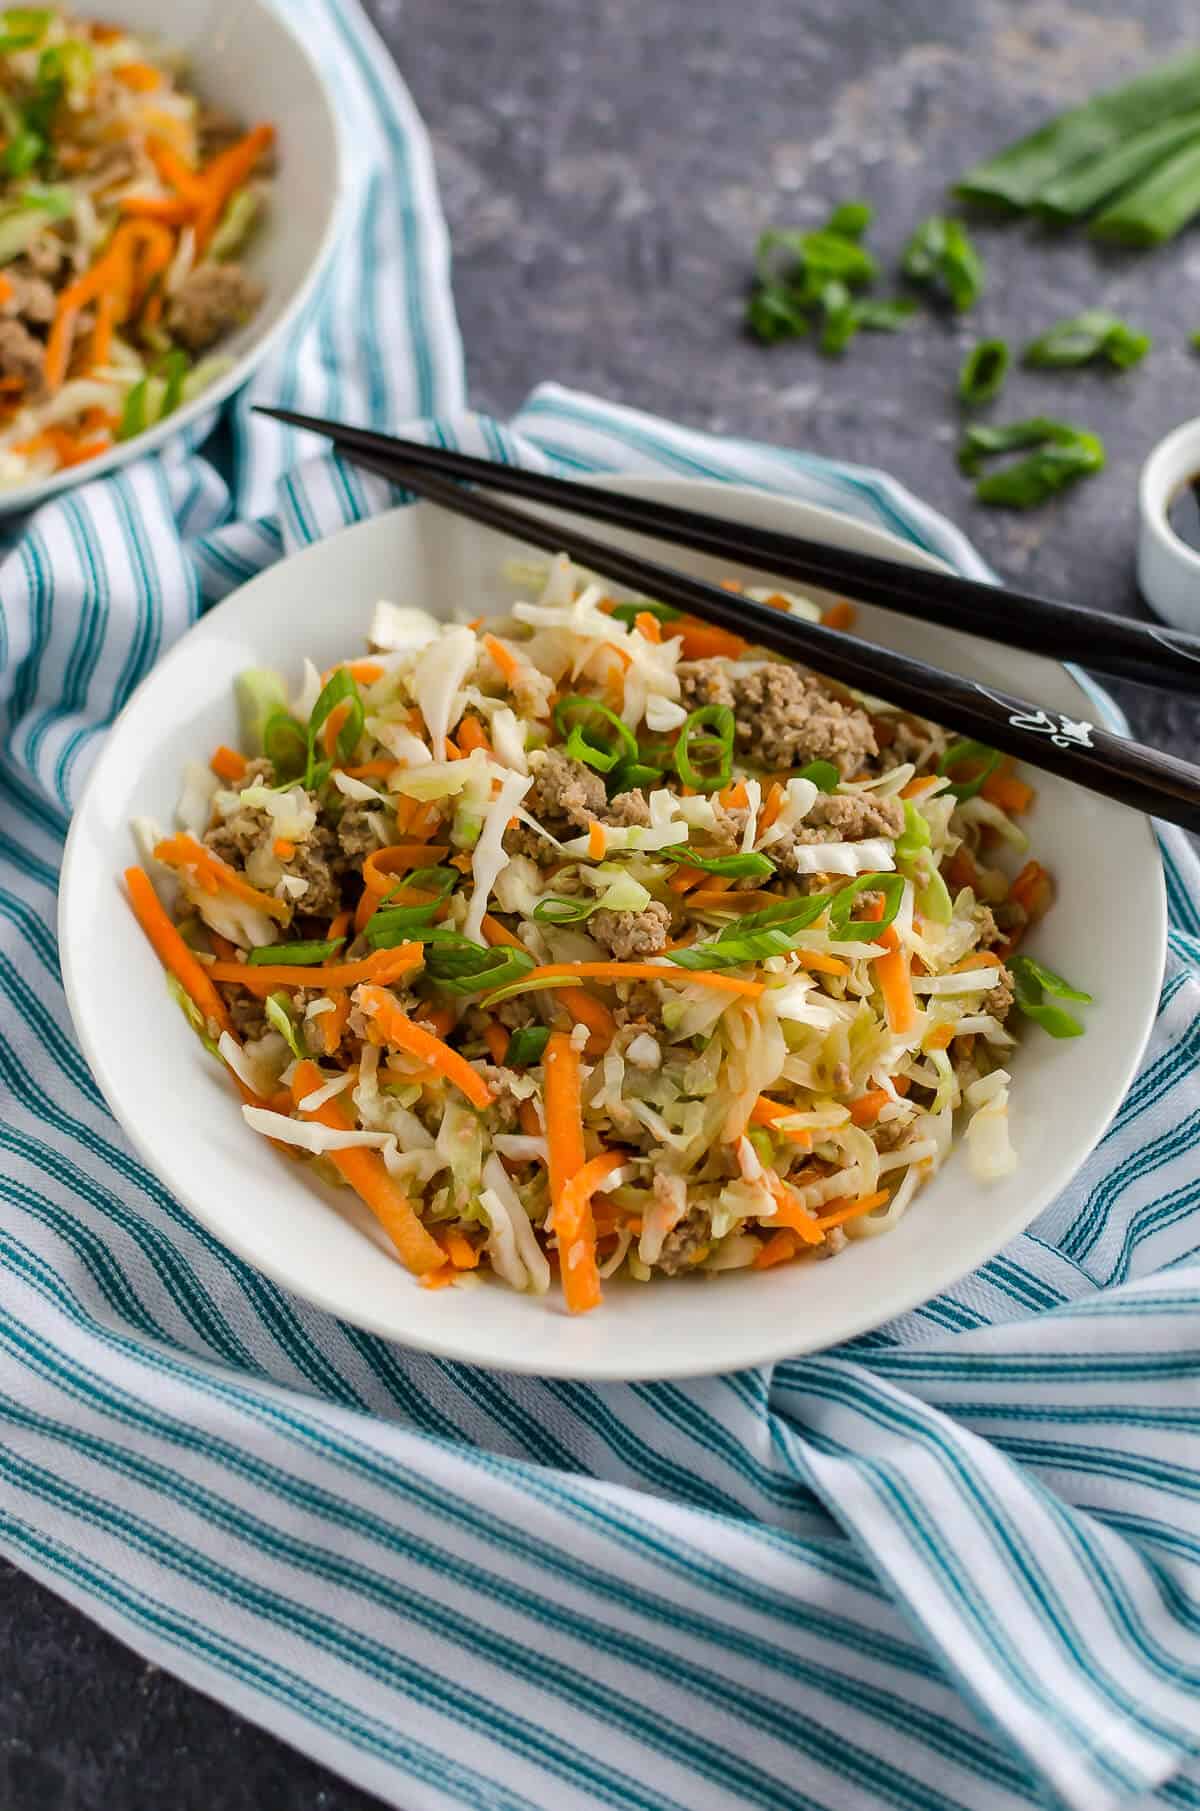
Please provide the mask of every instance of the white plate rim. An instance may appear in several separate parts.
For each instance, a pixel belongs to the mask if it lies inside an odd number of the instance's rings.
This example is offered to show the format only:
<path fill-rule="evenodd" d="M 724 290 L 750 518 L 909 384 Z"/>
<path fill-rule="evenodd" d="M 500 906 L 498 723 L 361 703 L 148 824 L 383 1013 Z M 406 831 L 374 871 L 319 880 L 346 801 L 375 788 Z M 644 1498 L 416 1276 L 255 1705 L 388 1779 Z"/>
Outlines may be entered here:
<path fill-rule="evenodd" d="M 965 1272 L 956 1262 L 940 1271 L 931 1253 L 929 1285 L 895 1291 L 881 1313 L 876 1299 L 849 1314 L 836 1342 L 780 1348 L 778 1338 L 757 1342 L 752 1331 L 723 1356 L 718 1371 L 691 1358 L 664 1357 L 649 1365 L 590 1360 L 550 1365 L 516 1354 L 494 1361 L 462 1348 L 452 1336 L 407 1341 L 392 1325 L 366 1311 L 356 1311 L 284 1262 L 270 1264 L 209 1213 L 202 1192 L 164 1175 L 146 1140 L 118 1107 L 119 1092 L 108 1075 L 105 1047 L 88 1029 L 68 925 L 75 855 L 91 799 L 104 789 L 106 766 L 120 729 L 148 685 L 168 682 L 175 666 L 188 663 L 195 641 L 219 630 L 220 613 L 278 570 L 349 537 L 380 532 L 380 524 L 407 511 L 434 507 L 420 503 L 405 505 L 343 528 L 256 575 L 204 614 L 142 680 L 113 723 L 75 809 L 63 852 L 57 922 L 65 994 L 79 1044 L 111 1113 L 143 1163 L 224 1247 L 274 1284 L 337 1319 L 415 1351 L 489 1371 L 595 1383 L 670 1381 L 734 1372 L 838 1347 L 916 1308 L 978 1270 L 1024 1230 L 1060 1194 L 1102 1140 L 1126 1096 L 1154 1027 L 1167 948 L 1167 897 L 1161 850 L 1150 818 L 1132 812 L 1129 834 L 1141 836 L 1154 878 L 1154 923 L 1143 927 L 1155 949 L 1154 969 L 1160 983 L 1143 999 L 1140 1018 L 1126 1044 L 1120 1085 L 1095 1120 L 1085 1151 L 1039 1171 L 1036 1202 L 1021 1227 L 1006 1226 Z M 950 568 L 927 550 L 859 517 L 750 485 L 635 473 L 592 475 L 590 482 L 632 494 L 674 485 L 698 506 L 743 495 L 760 503 L 766 495 L 788 513 L 796 510 L 842 529 L 849 522 L 917 564 Z M 1089 708 L 1095 703 L 1070 666 L 1063 669 Z"/>

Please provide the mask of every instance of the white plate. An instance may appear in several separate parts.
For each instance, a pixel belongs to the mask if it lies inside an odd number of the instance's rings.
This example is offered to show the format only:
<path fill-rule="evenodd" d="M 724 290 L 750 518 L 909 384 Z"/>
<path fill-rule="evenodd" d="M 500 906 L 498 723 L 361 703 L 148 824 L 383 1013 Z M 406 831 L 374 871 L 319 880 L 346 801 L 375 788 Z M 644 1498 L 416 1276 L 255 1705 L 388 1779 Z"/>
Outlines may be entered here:
<path fill-rule="evenodd" d="M 565 1315 L 558 1294 L 530 1299 L 493 1283 L 471 1291 L 425 1291 L 409 1278 L 346 1191 L 325 1189 L 306 1168 L 281 1158 L 243 1125 L 233 1090 L 190 1032 L 119 889 L 119 872 L 135 858 L 127 822 L 139 812 L 170 822 L 183 762 L 236 739 L 232 681 L 247 666 L 282 665 L 295 674 L 305 653 L 321 667 L 362 648 L 370 607 L 380 597 L 473 617 L 512 598 L 499 569 L 516 547 L 423 504 L 354 527 L 257 577 L 199 622 L 143 683 L 112 730 L 75 817 L 63 865 L 60 932 L 66 989 L 82 1045 L 107 1100 L 145 1161 L 220 1239 L 278 1283 L 341 1317 L 413 1347 L 492 1367 L 582 1379 L 661 1378 L 732 1369 L 830 1345 L 872 1327 L 947 1287 L 1021 1232 L 1068 1181 L 1103 1133 L 1137 1066 L 1155 1012 L 1165 947 L 1165 897 L 1157 846 L 1147 819 L 1045 776 L 1029 829 L 1058 880 L 1058 905 L 1030 944 L 1040 957 L 1098 995 L 1085 1038 L 1061 1043 L 1030 1027 L 1013 1057 L 1012 1119 L 1022 1165 L 1009 1179 L 983 1187 L 972 1181 L 960 1149 L 892 1233 L 852 1244 L 830 1263 L 675 1282 L 608 1284 L 603 1308 L 578 1320 Z M 1086 719 L 1093 709 L 1072 678 L 1058 666 L 868 608 L 860 613 L 865 635 Z M 622 478 L 618 488 L 925 565 L 930 559 L 882 533 L 808 505 L 718 485 Z M 730 565 L 679 553 L 677 563 L 710 577 L 728 576 Z"/>
<path fill-rule="evenodd" d="M 269 0 L 78 0 L 73 11 L 84 17 L 114 20 L 187 52 L 191 82 L 204 102 L 225 108 L 247 125 L 267 120 L 277 127 L 277 161 L 268 214 L 241 262 L 265 287 L 265 300 L 251 321 L 211 350 L 233 361 L 229 370 L 195 399 L 162 422 L 89 462 L 24 485 L 0 490 L 0 514 L 29 509 L 68 487 L 87 482 L 155 449 L 241 387 L 305 305 L 335 245 L 344 190 L 345 162 L 335 111 L 324 80 L 306 47 Z"/>

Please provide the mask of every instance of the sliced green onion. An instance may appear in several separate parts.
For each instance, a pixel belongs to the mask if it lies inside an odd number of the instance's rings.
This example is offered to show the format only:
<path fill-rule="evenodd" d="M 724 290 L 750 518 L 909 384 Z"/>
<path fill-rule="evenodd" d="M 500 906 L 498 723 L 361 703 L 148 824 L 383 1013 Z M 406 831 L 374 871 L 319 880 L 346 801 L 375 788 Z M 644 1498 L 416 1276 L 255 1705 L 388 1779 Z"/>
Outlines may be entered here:
<path fill-rule="evenodd" d="M 1109 198 L 1122 193 L 1176 151 L 1200 139 L 1200 112 L 1195 111 L 1172 118 L 1167 118 L 1136 133 L 1108 153 L 1075 167 L 1046 185 L 1036 198 L 1036 210 L 1044 217 L 1060 225 L 1079 220 Z"/>
<path fill-rule="evenodd" d="M 931 833 L 929 823 L 911 800 L 904 800 L 905 827 L 895 844 L 896 868 L 917 886 L 915 905 L 924 917 L 938 923 L 950 923 L 953 913 L 950 895 L 940 872 L 931 859 L 924 858 L 931 845 Z"/>
<path fill-rule="evenodd" d="M 597 907 L 598 903 L 596 899 L 579 899 L 556 896 L 548 896 L 539 901 L 533 910 L 532 917 L 536 922 L 557 925 L 580 923 L 586 920 Z"/>
<path fill-rule="evenodd" d="M 903 899 L 905 880 L 901 874 L 893 872 L 862 874 L 835 894 L 829 905 L 830 932 L 838 941 L 872 941 L 894 921 Z M 855 899 L 866 890 L 883 894 L 884 908 L 880 917 L 872 920 L 856 919 L 851 916 Z"/>
<path fill-rule="evenodd" d="M 919 225 L 913 234 L 902 257 L 902 268 L 906 276 L 946 297 L 958 312 L 970 309 L 982 292 L 984 287 L 984 265 L 961 222 L 947 216 L 933 216 Z"/>
<path fill-rule="evenodd" d="M 691 969 L 724 968 L 788 953 L 797 946 L 798 939 L 825 911 L 831 902 L 831 895 L 817 895 L 803 899 L 783 901 L 743 918 L 722 932 L 715 940 L 669 953 L 669 959 L 676 965 Z"/>
<path fill-rule="evenodd" d="M 953 903 L 945 881 L 939 869 L 933 868 L 929 878 L 916 894 L 915 903 L 916 909 L 925 918 L 939 924 L 949 924 L 953 916 Z"/>
<path fill-rule="evenodd" d="M 674 764 L 681 780 L 698 792 L 710 792 L 726 786 L 731 778 L 735 724 L 732 710 L 726 705 L 710 704 L 691 712 L 682 726 L 674 750 Z M 703 773 L 696 765 L 696 758 L 707 764 Z M 716 761 L 716 770 L 709 770 L 707 763 Z M 697 734 L 711 727 L 713 735 Z"/>
<path fill-rule="evenodd" d="M 189 357 L 182 349 L 174 348 L 163 359 L 159 372 L 166 381 L 158 418 L 161 420 L 173 413 L 178 407 L 182 399 L 184 384 L 190 365 Z"/>
<path fill-rule="evenodd" d="M 143 377 L 127 392 L 116 434 L 117 441 L 127 440 L 142 432 L 146 425 L 148 378 Z"/>
<path fill-rule="evenodd" d="M 284 1038 L 293 1057 L 302 1061 L 308 1053 L 300 1044 L 289 1006 L 288 996 L 282 993 L 275 993 L 268 996 L 264 1004 L 264 1013 L 271 1026 Z"/>
<path fill-rule="evenodd" d="M 956 185 L 956 194 L 970 201 L 1017 210 L 1033 206 L 1056 179 L 1082 169 L 1116 149 L 1144 129 L 1194 108 L 1200 87 L 1200 52 L 1188 52 L 1153 68 L 1123 86 L 1095 96 L 970 170 Z"/>
<path fill-rule="evenodd" d="M 530 972 L 535 966 L 534 957 L 525 951 L 504 946 L 485 948 L 456 933 L 447 933 L 427 939 L 426 974 L 443 990 L 463 995 L 469 995 L 514 983 Z"/>
<path fill-rule="evenodd" d="M 529 1026 L 516 1029 L 511 1035 L 505 1058 L 505 1067 L 529 1067 L 540 1061 L 544 1053 L 550 1034 L 549 1028 L 544 1026 Z"/>
<path fill-rule="evenodd" d="M 437 907 L 437 902 L 406 906 L 378 907 L 367 921 L 364 932 L 367 941 L 373 949 L 393 948 L 403 943 L 424 941 L 433 931 L 433 920 Z"/>
<path fill-rule="evenodd" d="M 717 876 L 735 878 L 767 878 L 775 873 L 775 865 L 765 853 L 751 851 L 715 857 L 699 854 L 686 844 L 660 851 L 662 855 L 672 860 Z M 736 898 L 735 894 L 730 896 L 731 904 Z"/>
<path fill-rule="evenodd" d="M 851 200 L 837 205 L 831 214 L 824 230 L 847 238 L 860 239 L 874 218 L 874 210 L 871 204 L 862 200 Z"/>
<path fill-rule="evenodd" d="M 912 861 L 931 845 L 931 833 L 928 821 L 911 800 L 902 800 L 905 820 L 904 829 L 895 842 L 895 854 L 898 865 L 905 861 Z"/>
<path fill-rule="evenodd" d="M 979 479 L 975 487 L 975 499 L 986 505 L 1023 509 L 1037 506 L 1070 485 L 1103 469 L 1106 455 L 1099 437 L 1088 433 L 1072 443 L 1046 446 L 1029 457 L 1002 470 Z"/>
<path fill-rule="evenodd" d="M 344 937 L 330 940 L 314 940 L 257 947 L 249 952 L 247 959 L 248 965 L 255 966 L 283 963 L 289 966 L 315 966 L 323 963 L 345 943 Z"/>
<path fill-rule="evenodd" d="M 1040 1025 L 1052 1036 L 1060 1039 L 1082 1035 L 1083 1027 L 1075 1017 L 1061 1008 L 1046 1001 L 1045 995 L 1049 993 L 1059 997 L 1090 1004 L 1093 996 L 1074 988 L 1059 975 L 1026 956 L 1014 956 L 1008 964 L 1013 981 L 1015 1004 L 1024 1015 Z"/>
<path fill-rule="evenodd" d="M 632 626 L 638 615 L 648 614 L 660 623 L 667 623 L 679 620 L 683 613 L 671 606 L 654 600 L 640 599 L 620 603 L 613 607 L 611 614 L 614 619 Z"/>
<path fill-rule="evenodd" d="M 810 332 L 811 322 L 805 306 L 791 290 L 781 283 L 772 283 L 759 288 L 748 301 L 746 311 L 746 324 L 755 337 L 765 344 L 773 344 L 783 339 L 803 337 Z"/>
<path fill-rule="evenodd" d="M 600 773 L 609 773 L 623 761 L 636 760 L 639 752 L 636 738 L 630 729 L 612 710 L 597 699 L 578 694 L 569 694 L 554 706 L 554 721 L 560 735 L 564 737 L 566 756 L 584 763 Z"/>
<path fill-rule="evenodd" d="M 832 763 L 817 759 L 799 770 L 794 777 L 809 780 L 822 793 L 832 793 L 840 782 L 841 776 L 839 769 Z"/>
<path fill-rule="evenodd" d="M 1136 247 L 1156 246 L 1173 237 L 1200 212 L 1200 143 L 1194 142 L 1174 154 L 1129 189 L 1118 195 L 1093 221 L 1089 231 L 1096 237 Z"/>
<path fill-rule="evenodd" d="M 890 332 L 900 331 L 915 313 L 915 302 L 905 298 L 877 299 L 868 297 L 856 301 L 854 305 L 856 325 L 860 330 Z"/>
<path fill-rule="evenodd" d="M 962 740 L 951 745 L 939 763 L 937 771 L 940 777 L 948 776 L 965 761 L 982 761 L 983 765 L 978 773 L 967 779 L 951 784 L 948 789 L 959 802 L 975 797 L 1003 759 L 1002 753 L 975 740 Z"/>
<path fill-rule="evenodd" d="M 262 744 L 264 756 L 272 762 L 278 780 L 298 779 L 304 774 L 308 755 L 308 743 L 303 728 L 288 712 L 276 710 L 267 720 L 262 731 Z"/>
<path fill-rule="evenodd" d="M 320 692 L 310 716 L 306 740 L 307 756 L 305 774 L 305 787 L 312 790 L 326 778 L 331 764 L 315 762 L 316 739 L 332 711 L 343 701 L 348 701 L 350 707 L 336 739 L 336 750 L 345 762 L 350 759 L 362 735 L 365 713 L 359 689 L 353 676 L 346 667 L 338 667 Z"/>
<path fill-rule="evenodd" d="M 390 898 L 401 888 L 432 892 L 436 895 L 439 902 L 450 896 L 461 877 L 455 869 L 441 866 L 412 869 L 400 884 L 386 897 Z"/>
<path fill-rule="evenodd" d="M 654 786 L 663 779 L 663 769 L 638 761 L 628 761 L 617 766 L 608 777 L 606 782 L 611 798 L 627 791 Z"/>
<path fill-rule="evenodd" d="M 980 340 L 969 351 L 961 366 L 958 381 L 958 395 L 965 404 L 976 406 L 993 400 L 1003 386 L 1010 363 L 1010 353 L 1006 342 L 998 338 Z"/>
<path fill-rule="evenodd" d="M 823 324 L 819 344 L 821 352 L 827 356 L 836 356 L 843 352 L 857 332 L 858 322 L 854 301 L 846 284 L 840 279 L 835 278 L 825 283 L 820 296 Z"/>
<path fill-rule="evenodd" d="M 1100 309 L 1091 309 L 1058 322 L 1026 347 L 1022 356 L 1023 364 L 1031 368 L 1069 368 L 1102 361 L 1122 370 L 1139 363 L 1152 344 L 1149 336 L 1131 327 L 1117 316 Z"/>
<path fill-rule="evenodd" d="M 736 930 L 729 934 L 736 935 L 743 931 L 783 925 L 792 932 L 809 928 L 821 917 L 830 904 L 833 894 L 819 894 L 788 900 L 782 900 L 741 919 Z"/>
<path fill-rule="evenodd" d="M 164 971 L 164 978 L 169 992 L 208 1052 L 218 1060 L 223 1061 L 217 1044 L 208 1033 L 205 1019 L 193 1000 L 175 976 L 168 971 Z"/>

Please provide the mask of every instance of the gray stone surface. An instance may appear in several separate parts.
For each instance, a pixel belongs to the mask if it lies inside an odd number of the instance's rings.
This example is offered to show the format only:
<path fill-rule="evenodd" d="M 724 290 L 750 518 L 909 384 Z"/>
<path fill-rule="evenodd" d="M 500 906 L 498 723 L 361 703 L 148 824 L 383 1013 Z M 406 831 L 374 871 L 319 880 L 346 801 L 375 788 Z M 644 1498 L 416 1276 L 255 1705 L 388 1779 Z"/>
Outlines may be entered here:
<path fill-rule="evenodd" d="M 875 244 L 889 258 L 959 169 L 1061 104 L 1184 42 L 1195 13 L 1183 0 L 1088 0 L 736 0 L 371 0 L 432 131 L 456 249 L 456 289 L 475 403 L 504 414 L 547 376 L 717 430 L 883 465 L 963 525 L 1003 575 L 1109 609 L 1136 610 L 1131 575 L 1135 472 L 1148 447 L 1171 425 L 1200 409 L 1200 365 L 1185 340 L 1200 324 L 1200 234 L 1148 259 L 1101 259 L 1083 242 L 1046 240 L 1019 226 L 980 232 L 989 260 L 989 293 L 968 327 L 928 318 L 902 339 L 863 337 L 841 364 L 823 361 L 804 343 L 765 351 L 742 339 L 739 323 L 753 240 L 764 225 L 816 222 L 832 200 L 864 194 L 880 211 Z M 362 1811 L 376 1803 L 131 1655 L 46 1591 L 0 1565 L 0 1806 L 11 1811 Z M 1115 307 L 1154 332 L 1157 344 L 1144 369 L 1127 376 L 1018 376 L 995 414 L 1049 410 L 1101 430 L 1109 444 L 1110 469 L 1059 505 L 1026 517 L 977 510 L 954 466 L 953 378 L 964 343 L 977 329 L 1019 339 L 1089 302 Z M 1139 734 L 1183 752 L 1200 752 L 1196 709 L 1126 693 Z"/>

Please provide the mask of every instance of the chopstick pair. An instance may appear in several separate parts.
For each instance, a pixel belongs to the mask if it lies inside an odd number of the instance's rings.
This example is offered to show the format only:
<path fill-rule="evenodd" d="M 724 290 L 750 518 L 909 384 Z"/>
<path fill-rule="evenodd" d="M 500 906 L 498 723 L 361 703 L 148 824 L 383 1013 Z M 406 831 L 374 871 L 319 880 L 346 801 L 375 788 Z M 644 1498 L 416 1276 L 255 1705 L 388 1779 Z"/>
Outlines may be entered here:
<path fill-rule="evenodd" d="M 1200 768 L 1111 732 L 802 618 L 792 616 L 659 563 L 609 546 L 567 522 L 507 506 L 456 479 L 518 492 L 546 504 L 766 571 L 847 592 L 916 616 L 1041 653 L 1094 663 L 1093 644 L 1099 644 L 1121 676 L 1150 675 L 1161 685 L 1185 676 L 1200 690 L 1200 639 L 1137 624 L 869 556 L 842 552 L 816 543 L 569 480 L 553 478 L 287 411 L 264 408 L 259 412 L 326 436 L 352 461 L 458 514 L 552 553 L 562 551 L 595 572 L 852 686 L 882 695 L 898 706 L 1137 809 L 1200 832 Z M 1022 630 L 1012 632 L 999 613 L 1015 603 Z"/>

